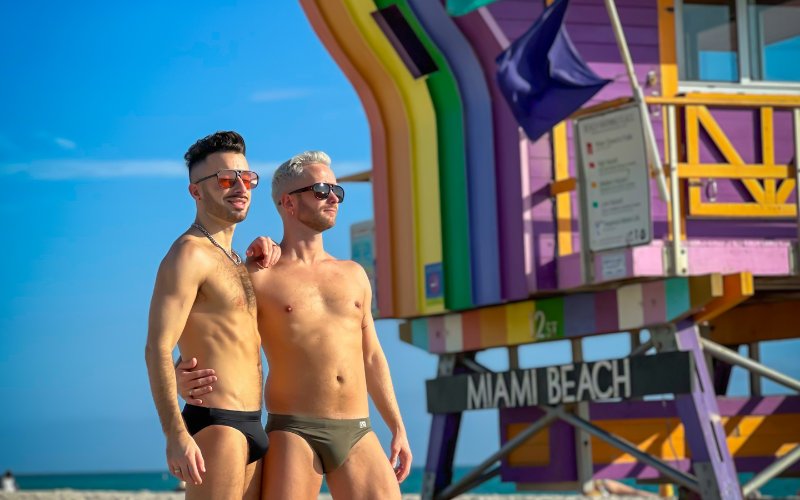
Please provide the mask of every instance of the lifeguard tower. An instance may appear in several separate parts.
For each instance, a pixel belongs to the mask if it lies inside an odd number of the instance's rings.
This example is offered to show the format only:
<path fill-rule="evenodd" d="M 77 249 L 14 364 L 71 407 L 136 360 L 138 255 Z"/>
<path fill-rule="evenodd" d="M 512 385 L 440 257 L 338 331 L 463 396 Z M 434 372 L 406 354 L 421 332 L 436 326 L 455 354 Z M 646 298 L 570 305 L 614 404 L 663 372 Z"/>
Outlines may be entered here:
<path fill-rule="evenodd" d="M 760 343 L 800 337 L 796 319 L 800 304 L 797 167 L 800 144 L 800 8 L 795 1 L 616 0 L 571 0 L 564 25 L 577 51 L 597 76 L 613 80 L 581 108 L 532 142 L 522 131 L 496 78 L 498 56 L 532 28 L 551 2 L 543 0 L 478 1 L 456 13 L 439 0 L 300 0 L 312 26 L 357 91 L 370 123 L 373 170 L 351 179 L 373 182 L 375 220 L 353 229 L 354 245 L 374 280 L 378 318 L 402 318 L 401 339 L 439 357 L 438 375 L 427 383 L 428 410 L 433 414 L 422 498 L 449 499 L 496 475 L 520 489 L 581 489 L 595 479 L 634 479 L 674 484 L 707 498 L 736 499 L 747 497 L 773 477 L 800 472 L 800 396 L 762 396 L 760 378 L 767 378 L 797 392 L 800 382 L 759 362 Z M 489 408 L 499 412 L 500 449 L 454 484 L 452 466 L 462 413 Z M 569 339 L 574 361 L 564 366 L 520 367 L 517 346 Z M 622 359 L 583 362 L 582 338 L 630 331 L 631 353 Z M 495 373 L 477 362 L 474 354 L 488 348 L 507 349 L 510 371 Z M 726 397 L 732 365 L 750 371 L 749 397 Z M 634 99 L 620 47 L 632 56 L 631 72 L 641 93 Z M 745 485 L 738 482 L 741 471 L 756 473 Z M 612 28 L 617 14 L 627 43 Z M 649 122 L 655 147 L 644 132 Z"/>

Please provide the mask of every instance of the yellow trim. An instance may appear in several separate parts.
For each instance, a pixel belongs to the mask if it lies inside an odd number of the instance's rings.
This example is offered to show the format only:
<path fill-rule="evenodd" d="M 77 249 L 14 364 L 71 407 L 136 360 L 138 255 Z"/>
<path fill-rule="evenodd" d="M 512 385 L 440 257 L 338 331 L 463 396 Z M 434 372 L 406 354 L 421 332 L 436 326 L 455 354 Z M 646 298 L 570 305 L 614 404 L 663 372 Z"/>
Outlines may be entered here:
<path fill-rule="evenodd" d="M 800 107 L 800 97 L 794 96 L 719 94 L 700 94 L 694 93 L 685 95 L 672 97 L 666 96 L 645 96 L 645 103 L 652 105 L 663 105 L 672 104 L 678 106 L 700 106 L 750 108 L 768 106 L 774 108 L 795 108 Z M 634 99 L 630 97 L 621 97 L 611 100 L 598 103 L 581 109 L 570 115 L 569 119 L 574 119 L 633 103 Z"/>
<path fill-rule="evenodd" d="M 620 107 L 634 102 L 633 98 L 629 97 L 621 97 L 613 100 L 602 102 L 588 107 L 582 108 L 576 111 L 569 116 L 568 119 L 573 120 L 596 113 Z"/>
<path fill-rule="evenodd" d="M 774 153 L 774 134 L 773 111 L 773 107 L 763 107 L 761 110 L 761 125 L 762 157 L 762 164 L 771 166 L 775 164 Z"/>
<path fill-rule="evenodd" d="M 785 179 L 780 185 L 776 194 L 776 203 L 781 204 L 785 204 L 795 188 L 796 182 L 794 179 Z"/>
<path fill-rule="evenodd" d="M 674 96 L 678 90 L 678 73 L 676 52 L 675 27 L 674 0 L 658 0 L 657 10 L 658 18 L 659 41 L 661 88 L 662 96 Z"/>
<path fill-rule="evenodd" d="M 773 109 L 770 105 L 760 109 L 761 122 L 760 131 L 762 142 L 762 164 L 746 164 L 705 105 L 695 104 L 684 107 L 685 121 L 687 162 L 678 164 L 678 177 L 689 180 L 688 193 L 689 215 L 711 217 L 752 218 L 789 217 L 797 215 L 797 206 L 792 203 L 786 203 L 796 184 L 794 179 L 788 178 L 793 174 L 791 165 L 776 165 L 774 159 L 774 120 Z M 755 202 L 724 203 L 714 202 L 703 202 L 700 178 L 723 178 L 740 180 Z M 699 135 L 701 126 L 728 163 L 724 164 L 714 163 L 700 163 Z"/>
<path fill-rule="evenodd" d="M 688 277 L 690 294 L 690 300 L 692 309 L 704 307 L 712 300 L 724 296 L 724 283 L 723 276 L 717 272 L 712 274 L 695 276 Z"/>
<path fill-rule="evenodd" d="M 695 164 L 700 164 L 699 151 L 699 126 L 697 114 L 698 106 L 685 106 L 686 143 L 688 163 Z"/>
<path fill-rule="evenodd" d="M 762 165 L 764 164 L 740 165 L 724 163 L 720 164 L 698 163 L 694 164 L 690 163 L 678 163 L 678 176 L 685 179 L 692 178 L 694 179 L 711 177 L 716 178 L 739 179 L 759 179 L 763 178 L 782 179 L 786 179 L 792 172 L 791 167 L 787 165 Z"/>
<path fill-rule="evenodd" d="M 722 203 L 702 203 L 700 186 L 690 186 L 689 191 L 689 204 L 691 208 L 691 215 L 713 217 L 748 218 L 781 217 L 794 217 L 797 213 L 797 209 L 796 205 L 790 204 Z"/>
<path fill-rule="evenodd" d="M 770 166 L 775 164 L 774 155 L 774 141 L 773 118 L 773 108 L 769 107 L 763 107 L 760 114 L 761 128 L 762 156 L 762 162 L 766 165 Z M 764 179 L 765 202 L 768 204 L 774 204 L 776 201 L 776 195 L 777 187 L 775 179 Z"/>
<path fill-rule="evenodd" d="M 697 105 L 733 107 L 759 107 L 766 106 L 778 108 L 793 108 L 800 107 L 800 97 L 796 96 L 744 94 L 717 94 L 691 93 L 681 96 L 673 97 L 647 96 L 645 99 L 648 104 L 654 104 Z"/>
<path fill-rule="evenodd" d="M 568 146 L 566 122 L 561 122 L 551 131 L 554 168 L 554 178 L 555 182 L 551 183 L 551 195 L 556 196 L 557 239 L 558 256 L 573 254 L 572 241 L 572 223 L 570 191 L 574 191 L 576 182 L 575 178 L 569 178 L 568 161 Z"/>

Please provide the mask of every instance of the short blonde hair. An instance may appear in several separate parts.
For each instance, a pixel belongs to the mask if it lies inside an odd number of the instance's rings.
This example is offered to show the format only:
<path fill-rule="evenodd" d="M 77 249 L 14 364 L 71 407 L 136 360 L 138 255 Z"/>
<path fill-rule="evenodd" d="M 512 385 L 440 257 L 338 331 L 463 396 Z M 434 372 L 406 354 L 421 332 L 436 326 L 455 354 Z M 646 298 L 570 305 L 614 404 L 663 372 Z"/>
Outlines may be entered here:
<path fill-rule="evenodd" d="M 331 159 L 325 152 L 321 151 L 312 150 L 306 151 L 292 157 L 283 163 L 275 170 L 272 180 L 272 198 L 277 207 L 280 203 L 280 198 L 289 185 L 294 180 L 302 176 L 305 167 L 312 164 L 322 164 L 328 167 L 331 165 Z"/>

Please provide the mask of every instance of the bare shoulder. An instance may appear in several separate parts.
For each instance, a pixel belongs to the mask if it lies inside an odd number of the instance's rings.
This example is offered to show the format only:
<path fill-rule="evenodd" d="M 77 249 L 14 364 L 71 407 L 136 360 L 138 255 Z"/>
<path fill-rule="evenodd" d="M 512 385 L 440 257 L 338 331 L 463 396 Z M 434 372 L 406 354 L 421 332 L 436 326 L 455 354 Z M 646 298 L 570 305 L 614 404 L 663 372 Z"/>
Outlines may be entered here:
<path fill-rule="evenodd" d="M 161 262 L 160 272 L 173 272 L 179 274 L 199 274 L 207 270 L 212 263 L 207 250 L 198 238 L 187 234 L 183 234 L 174 242 Z"/>
<path fill-rule="evenodd" d="M 355 279 L 358 279 L 369 284 L 369 279 L 367 275 L 365 270 L 362 265 L 352 260 L 336 260 L 337 264 L 343 272 L 347 273 Z"/>

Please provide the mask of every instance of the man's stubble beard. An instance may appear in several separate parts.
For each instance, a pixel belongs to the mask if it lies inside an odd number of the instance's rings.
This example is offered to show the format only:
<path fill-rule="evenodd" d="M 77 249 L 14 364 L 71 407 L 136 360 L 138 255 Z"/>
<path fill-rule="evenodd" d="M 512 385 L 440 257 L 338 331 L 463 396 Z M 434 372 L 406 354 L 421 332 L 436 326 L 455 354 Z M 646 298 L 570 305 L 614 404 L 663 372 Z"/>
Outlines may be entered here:
<path fill-rule="evenodd" d="M 249 211 L 250 205 L 248 204 L 246 209 L 242 211 L 237 211 L 228 206 L 224 200 L 220 203 L 214 200 L 210 203 L 207 203 L 205 208 L 208 214 L 233 224 L 241 222 L 245 219 Z"/>
<path fill-rule="evenodd" d="M 315 212 L 300 209 L 298 212 L 298 220 L 307 227 L 313 230 L 321 233 L 335 225 L 335 215 L 332 221 L 324 217 L 321 212 Z M 311 215 L 306 215 L 309 211 Z"/>

